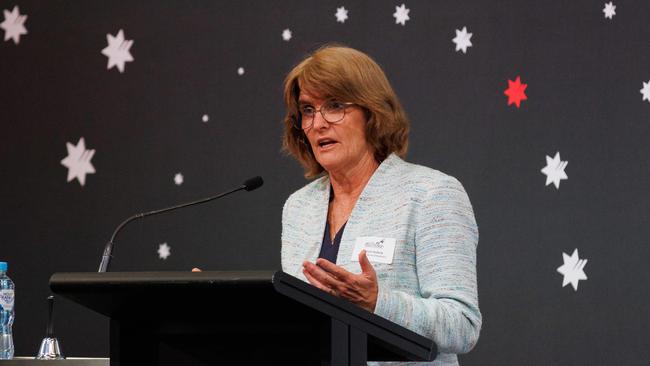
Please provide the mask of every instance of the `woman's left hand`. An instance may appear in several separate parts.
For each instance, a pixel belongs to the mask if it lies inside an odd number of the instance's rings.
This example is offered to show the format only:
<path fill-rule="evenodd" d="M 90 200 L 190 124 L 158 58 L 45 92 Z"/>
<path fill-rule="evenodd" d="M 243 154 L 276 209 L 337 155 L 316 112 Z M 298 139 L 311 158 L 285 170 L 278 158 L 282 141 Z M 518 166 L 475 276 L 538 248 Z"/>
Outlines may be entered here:
<path fill-rule="evenodd" d="M 378 283 L 376 273 L 366 254 L 364 249 L 359 254 L 359 261 L 362 272 L 359 274 L 354 274 L 322 258 L 317 259 L 316 264 L 306 261 L 303 264 L 303 273 L 310 283 L 316 287 L 333 295 L 348 300 L 369 311 L 374 312 L 377 300 L 378 292 Z"/>

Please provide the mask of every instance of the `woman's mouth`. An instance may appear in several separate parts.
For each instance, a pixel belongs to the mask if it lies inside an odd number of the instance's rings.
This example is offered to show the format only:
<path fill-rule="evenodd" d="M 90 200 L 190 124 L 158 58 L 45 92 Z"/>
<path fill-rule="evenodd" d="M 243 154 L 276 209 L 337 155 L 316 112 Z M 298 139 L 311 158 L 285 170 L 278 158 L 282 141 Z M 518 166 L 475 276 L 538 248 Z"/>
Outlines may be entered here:
<path fill-rule="evenodd" d="M 326 138 L 322 138 L 324 139 L 319 139 L 317 142 L 319 152 L 320 151 L 327 151 L 333 149 L 334 147 L 338 142 L 332 139 Z"/>

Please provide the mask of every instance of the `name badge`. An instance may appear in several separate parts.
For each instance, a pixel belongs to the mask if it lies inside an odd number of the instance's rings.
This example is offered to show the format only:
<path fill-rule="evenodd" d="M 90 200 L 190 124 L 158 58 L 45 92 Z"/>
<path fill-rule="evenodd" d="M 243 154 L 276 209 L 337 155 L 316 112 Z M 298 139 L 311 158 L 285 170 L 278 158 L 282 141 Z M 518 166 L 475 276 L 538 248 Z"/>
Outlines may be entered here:
<path fill-rule="evenodd" d="M 366 254 L 371 263 L 377 263 L 392 264 L 394 253 L 396 240 L 393 238 L 371 237 L 358 237 L 356 240 L 355 246 L 353 251 L 351 261 L 358 262 L 359 253 L 364 249 L 366 250 Z"/>

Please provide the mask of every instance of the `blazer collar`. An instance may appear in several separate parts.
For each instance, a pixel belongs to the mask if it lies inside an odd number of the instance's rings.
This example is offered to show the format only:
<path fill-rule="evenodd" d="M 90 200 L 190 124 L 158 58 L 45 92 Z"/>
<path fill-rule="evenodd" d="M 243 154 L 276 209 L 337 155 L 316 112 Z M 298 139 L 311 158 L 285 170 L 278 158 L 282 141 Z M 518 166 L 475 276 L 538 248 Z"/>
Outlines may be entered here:
<path fill-rule="evenodd" d="M 379 166 L 370 179 L 364 188 L 358 200 L 363 200 L 373 198 L 383 194 L 384 185 L 383 183 L 386 177 L 391 177 L 391 171 L 395 169 L 403 160 L 394 153 L 391 153 Z M 318 189 L 321 193 L 321 197 L 324 203 L 328 204 L 330 199 L 331 183 L 328 175 L 325 175 L 319 185 Z"/>

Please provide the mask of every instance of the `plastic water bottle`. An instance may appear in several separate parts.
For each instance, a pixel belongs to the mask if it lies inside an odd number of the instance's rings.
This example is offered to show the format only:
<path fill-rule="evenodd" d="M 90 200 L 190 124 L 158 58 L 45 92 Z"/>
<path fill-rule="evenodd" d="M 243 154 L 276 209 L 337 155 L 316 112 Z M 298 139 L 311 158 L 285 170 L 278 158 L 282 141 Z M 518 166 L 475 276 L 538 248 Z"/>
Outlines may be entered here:
<path fill-rule="evenodd" d="M 12 359 L 14 354 L 14 347 L 12 333 L 12 327 L 15 315 L 14 302 L 14 283 L 7 275 L 8 266 L 6 262 L 0 262 L 0 360 L 7 359 Z"/>

